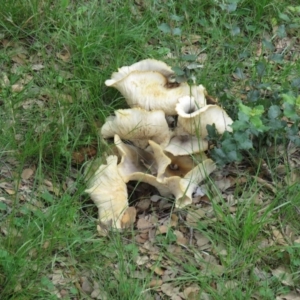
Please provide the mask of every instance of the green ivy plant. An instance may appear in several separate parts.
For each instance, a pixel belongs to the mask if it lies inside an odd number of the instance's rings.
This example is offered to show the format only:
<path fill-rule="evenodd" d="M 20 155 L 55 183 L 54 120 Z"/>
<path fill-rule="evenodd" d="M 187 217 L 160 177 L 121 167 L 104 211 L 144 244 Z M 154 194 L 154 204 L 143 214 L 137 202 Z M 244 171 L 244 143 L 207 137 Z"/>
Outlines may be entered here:
<path fill-rule="evenodd" d="M 238 118 L 231 126 L 233 130 L 230 132 L 226 131 L 223 135 L 219 135 L 216 130 L 214 125 L 207 125 L 208 135 L 208 139 L 215 147 L 212 149 L 210 154 L 217 164 L 221 166 L 231 162 L 242 160 L 246 154 L 253 156 L 257 153 L 258 147 L 264 143 L 268 147 L 281 143 L 292 142 L 297 146 L 300 146 L 299 126 L 300 122 L 300 96 L 296 97 L 290 94 L 282 94 L 280 105 L 272 105 L 267 109 L 262 105 L 258 105 L 251 108 L 240 102 L 238 105 Z"/>

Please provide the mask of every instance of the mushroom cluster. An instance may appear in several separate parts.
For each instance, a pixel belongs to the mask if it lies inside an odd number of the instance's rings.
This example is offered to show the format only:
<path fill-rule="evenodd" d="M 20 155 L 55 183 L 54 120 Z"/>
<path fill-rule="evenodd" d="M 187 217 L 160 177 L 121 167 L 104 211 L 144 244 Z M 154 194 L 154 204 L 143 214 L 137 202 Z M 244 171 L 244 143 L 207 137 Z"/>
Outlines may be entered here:
<path fill-rule="evenodd" d="M 201 85 L 190 85 L 186 82 L 179 83 L 174 80 L 175 76 L 174 71 L 163 62 L 151 59 L 147 59 L 129 66 L 124 66 L 112 75 L 112 79 L 106 80 L 105 84 L 119 90 L 130 108 L 116 110 L 114 116 L 109 116 L 101 129 L 102 138 L 113 138 L 119 156 L 111 155 L 107 157 L 107 163 L 100 166 L 90 179 L 86 191 L 99 209 L 99 222 L 109 224 L 114 228 L 122 228 L 122 217 L 128 206 L 127 182 L 132 181 L 145 182 L 155 187 L 162 196 L 175 196 L 175 207 L 181 208 L 192 203 L 192 198 L 199 185 L 216 167 L 214 162 L 206 157 L 205 152 L 208 148 L 206 124 L 215 124 L 216 129 L 221 135 L 225 130 L 231 131 L 230 125 L 233 121 L 221 107 L 215 104 L 207 104 L 205 88 Z"/>

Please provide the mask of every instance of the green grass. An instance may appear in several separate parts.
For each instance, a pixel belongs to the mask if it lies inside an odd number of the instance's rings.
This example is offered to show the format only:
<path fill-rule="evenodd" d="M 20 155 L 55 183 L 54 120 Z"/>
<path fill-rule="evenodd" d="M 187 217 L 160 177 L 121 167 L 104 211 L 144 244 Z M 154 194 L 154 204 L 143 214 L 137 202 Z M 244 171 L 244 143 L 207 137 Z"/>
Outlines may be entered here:
<path fill-rule="evenodd" d="M 118 91 L 105 87 L 104 82 L 117 68 L 149 57 L 162 60 L 173 66 L 185 67 L 193 58 L 182 53 L 182 47 L 192 46 L 187 41 L 198 35 L 197 51 L 207 54 L 203 69 L 197 70 L 197 83 L 202 83 L 211 95 L 217 97 L 232 117 L 236 119 L 238 111 L 237 100 L 242 99 L 248 106 L 278 104 L 279 94 L 290 92 L 299 94 L 300 60 L 295 58 L 300 48 L 299 41 L 295 40 L 294 49 L 286 48 L 285 57 L 274 56 L 276 35 L 286 35 L 291 40 L 300 34 L 300 14 L 289 10 L 285 2 L 278 0 L 246 0 L 225 2 L 221 1 L 124 1 L 18 0 L 14 1 L 0 0 L 0 183 L 12 184 L 9 188 L 0 187 L 0 299 L 57 299 L 57 293 L 64 295 L 63 299 L 92 299 L 91 294 L 98 284 L 103 299 L 153 299 L 161 291 L 148 286 L 152 278 L 161 278 L 153 270 L 154 266 L 170 271 L 170 277 L 164 281 L 181 291 L 195 283 L 210 299 L 255 299 L 274 299 L 280 295 L 294 291 L 299 282 L 299 244 L 293 243 L 289 233 L 299 238 L 300 185 L 297 179 L 287 184 L 283 177 L 277 176 L 277 167 L 281 164 L 290 172 L 290 167 L 286 161 L 286 148 L 279 158 L 269 154 L 267 145 L 262 142 L 259 157 L 266 161 L 273 174 L 273 181 L 277 189 L 276 195 L 256 180 L 254 175 L 260 176 L 261 164 L 250 163 L 252 169 L 237 169 L 238 177 L 246 178 L 246 183 L 239 183 L 225 195 L 233 195 L 237 199 L 236 210 L 232 212 L 221 192 L 211 184 L 212 214 L 193 225 L 193 235 L 202 234 L 212 243 L 205 253 L 195 245 L 177 246 L 175 228 L 169 228 L 167 234 L 156 236 L 153 241 L 155 258 L 150 259 L 151 266 L 136 264 L 138 256 L 149 255 L 135 240 L 136 230 L 123 233 L 112 233 L 107 237 L 98 237 L 96 229 L 97 210 L 84 192 L 83 167 L 72 164 L 72 153 L 84 146 L 97 144 L 98 157 L 102 156 L 107 147 L 98 134 L 98 129 L 108 115 L 118 108 L 127 107 Z M 294 285 L 287 285 L 271 274 L 273 270 L 282 265 L 293 275 Z M 284 233 L 289 242 L 282 244 L 274 242 L 274 227 Z M 36 171 L 29 180 L 21 180 L 22 169 L 30 167 Z M 87 290 L 82 288 L 83 277 L 87 278 L 91 288 Z M 188 237 L 190 228 L 183 222 L 180 228 Z M 212 264 L 203 259 L 208 252 L 216 261 Z M 22 87 L 21 91 L 13 92 L 11 87 L 18 82 Z M 288 5 L 296 7 L 299 1 L 289 1 Z M 41 70 L 31 70 L 36 65 L 42 65 Z M 260 205 L 254 203 L 259 197 L 263 200 Z M 294 165 L 300 167 L 295 154 Z M 51 191 L 45 181 L 53 185 Z M 186 211 L 174 213 L 185 215 Z M 214 268 L 215 263 L 223 269 Z M 163 293 L 163 299 L 170 298 Z"/>

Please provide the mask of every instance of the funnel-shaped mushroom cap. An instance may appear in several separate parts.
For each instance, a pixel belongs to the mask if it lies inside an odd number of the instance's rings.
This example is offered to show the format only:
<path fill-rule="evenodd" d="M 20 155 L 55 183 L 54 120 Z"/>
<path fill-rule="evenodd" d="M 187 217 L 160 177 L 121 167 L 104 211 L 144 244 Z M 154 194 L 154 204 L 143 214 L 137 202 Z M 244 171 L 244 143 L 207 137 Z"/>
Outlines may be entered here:
<path fill-rule="evenodd" d="M 178 176 L 174 176 L 166 178 L 162 180 L 172 192 L 176 199 L 175 206 L 178 208 L 182 208 L 192 203 L 192 195 L 197 188 L 199 183 L 204 180 L 207 176 L 215 170 L 216 166 L 214 162 L 210 159 L 206 159 L 195 167 L 182 178 Z"/>
<path fill-rule="evenodd" d="M 225 130 L 232 131 L 232 129 L 230 126 L 233 122 L 232 120 L 222 108 L 216 105 L 207 105 L 203 107 L 199 106 L 196 102 L 193 97 L 186 96 L 179 99 L 178 103 L 176 106 L 176 110 L 179 116 L 178 119 L 178 123 L 189 133 L 193 135 L 197 135 L 205 138 L 208 134 L 206 129 L 206 125 L 211 125 L 215 124 L 217 130 L 221 135 Z"/>
<path fill-rule="evenodd" d="M 115 112 L 116 116 L 112 116 L 107 118 L 106 122 L 101 129 L 101 133 L 104 138 L 114 137 L 115 133 L 122 138 L 120 139 L 124 139 L 132 141 L 135 145 L 141 148 L 146 148 L 148 145 L 148 139 L 152 140 L 164 147 L 168 144 L 170 139 L 171 135 L 165 116 L 164 112 L 160 110 L 156 111 L 147 111 L 143 109 L 137 108 L 131 109 L 120 109 Z"/>
<path fill-rule="evenodd" d="M 178 135 L 173 137 L 170 141 L 168 145 L 164 150 L 170 153 L 175 156 L 180 156 L 190 154 L 203 152 L 207 150 L 208 148 L 208 142 L 200 137 L 195 136 L 185 134 L 187 135 Z"/>
<path fill-rule="evenodd" d="M 146 59 L 129 66 L 125 66 L 118 69 L 118 72 L 116 72 L 112 74 L 112 78 L 110 80 L 106 80 L 105 83 L 108 86 L 113 86 L 117 81 L 121 80 L 132 72 L 135 71 L 154 71 L 159 73 L 168 78 L 174 74 L 174 71 L 168 65 L 161 61 L 159 61 L 152 59 Z"/>
<path fill-rule="evenodd" d="M 166 65 L 164 63 L 153 60 L 146 60 L 133 65 L 129 67 L 120 68 L 118 73 L 114 73 L 111 79 L 104 82 L 108 86 L 112 86 L 119 90 L 125 98 L 129 107 L 139 107 L 148 110 L 163 110 L 168 115 L 175 115 L 176 113 L 175 107 L 178 99 L 181 97 L 188 95 L 192 95 L 197 103 L 202 106 L 206 104 L 205 97 L 205 89 L 202 85 L 190 87 L 186 82 L 178 84 L 172 85 L 169 84 L 169 78 L 174 72 Z"/>
<path fill-rule="evenodd" d="M 118 166 L 118 170 L 120 174 L 126 183 L 130 181 L 136 181 L 148 183 L 156 188 L 162 196 L 169 196 L 172 194 L 168 188 L 163 184 L 157 181 L 156 176 L 159 170 L 164 170 L 167 165 L 162 165 L 160 159 L 157 163 L 153 154 L 146 151 L 124 143 L 121 140 L 119 136 L 115 135 L 115 144 L 118 150 L 121 157 L 121 160 Z"/>
<path fill-rule="evenodd" d="M 118 171 L 117 166 L 117 156 L 112 155 L 107 157 L 107 165 L 101 165 L 89 181 L 89 188 L 84 191 L 89 194 L 91 198 L 98 208 L 99 217 L 99 221 L 107 224 L 112 222 L 112 227 L 117 228 L 121 228 L 121 219 L 124 212 L 128 206 L 128 199 L 127 188 L 125 183 Z"/>

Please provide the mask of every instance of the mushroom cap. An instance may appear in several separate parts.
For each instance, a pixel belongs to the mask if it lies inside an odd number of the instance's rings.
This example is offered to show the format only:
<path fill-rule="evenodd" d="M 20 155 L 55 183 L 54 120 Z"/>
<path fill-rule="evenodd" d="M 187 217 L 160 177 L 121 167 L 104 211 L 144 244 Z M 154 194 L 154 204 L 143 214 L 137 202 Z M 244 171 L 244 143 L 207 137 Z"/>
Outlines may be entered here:
<path fill-rule="evenodd" d="M 221 135 L 225 130 L 232 131 L 232 128 L 228 125 L 232 125 L 233 121 L 221 107 L 217 105 L 206 105 L 202 107 L 198 105 L 194 98 L 189 96 L 186 96 L 179 99 L 176 106 L 176 110 L 178 114 L 178 122 L 183 128 L 187 132 L 192 135 L 197 135 L 205 138 L 208 134 L 206 127 L 206 125 L 210 125 L 215 124 L 217 130 Z"/>
<path fill-rule="evenodd" d="M 133 144 L 141 148 L 146 148 L 148 145 L 148 140 L 152 140 L 164 147 L 169 143 L 172 134 L 169 128 L 163 111 L 159 110 L 150 112 L 140 108 L 133 108 L 131 109 L 120 109 L 115 112 L 116 116 L 111 116 L 107 118 L 105 123 L 101 129 L 101 134 L 104 138 L 108 138 L 112 137 L 116 134 L 122 138 L 133 142 Z"/>
<path fill-rule="evenodd" d="M 113 73 L 112 78 L 104 83 L 108 86 L 112 86 L 119 90 L 125 98 L 129 107 L 139 107 L 148 110 L 163 110 L 168 115 L 175 115 L 176 113 L 175 107 L 179 98 L 188 95 L 192 95 L 197 103 L 202 106 L 206 104 L 205 95 L 206 91 L 202 85 L 196 86 L 190 86 L 185 82 L 169 86 L 168 77 L 174 74 L 171 68 L 164 63 L 153 60 L 145 60 L 131 66 L 120 68 L 118 73 Z"/>
<path fill-rule="evenodd" d="M 193 135 L 189 135 L 185 134 L 186 135 L 179 135 L 172 137 L 168 145 L 164 150 L 170 153 L 175 156 L 180 156 L 190 154 L 203 152 L 207 150 L 208 148 L 208 144 L 207 140 L 201 138 Z"/>
<path fill-rule="evenodd" d="M 84 191 L 88 193 L 95 204 L 98 207 L 99 221 L 105 224 L 112 222 L 112 227 L 117 228 L 121 228 L 121 219 L 124 212 L 128 206 L 128 199 L 127 188 L 125 183 L 118 171 L 117 164 L 117 156 L 112 155 L 107 157 L 107 164 L 102 164 L 97 170 L 93 176 L 89 179 L 88 188 Z"/>
<path fill-rule="evenodd" d="M 163 184 L 157 181 L 156 175 L 159 169 L 163 169 L 165 166 L 156 165 L 161 163 L 159 160 L 157 163 L 153 154 L 146 151 L 127 144 L 123 143 L 118 135 L 115 135 L 115 143 L 121 157 L 121 160 L 118 166 L 118 170 L 123 179 L 126 183 L 130 181 L 136 181 L 148 183 L 156 188 L 162 196 L 169 196 L 172 194 L 168 188 Z"/>
<path fill-rule="evenodd" d="M 173 176 L 165 178 L 161 181 L 171 190 L 176 199 L 175 202 L 175 206 L 178 208 L 182 208 L 192 203 L 192 195 L 195 191 L 201 181 L 202 181 L 211 173 L 216 169 L 215 163 L 211 159 L 207 159 L 202 162 L 196 166 L 182 178 L 178 176 Z"/>
<path fill-rule="evenodd" d="M 207 157 L 204 153 L 189 155 L 175 156 L 165 151 L 166 156 L 171 160 L 171 162 L 167 167 L 165 170 L 164 176 L 167 177 L 178 176 L 182 178 L 189 172 L 197 165 L 200 164 L 198 163 L 207 159 Z"/>
<path fill-rule="evenodd" d="M 171 67 L 170 67 L 165 63 L 164 62 L 152 59 L 147 59 L 140 61 L 130 66 L 125 66 L 118 69 L 118 72 L 114 72 L 111 79 L 105 81 L 106 86 L 113 86 L 117 82 L 121 80 L 132 72 L 135 71 L 153 71 L 157 72 L 161 74 L 165 77 L 167 78 L 173 75 L 175 73 L 174 72 Z"/>

